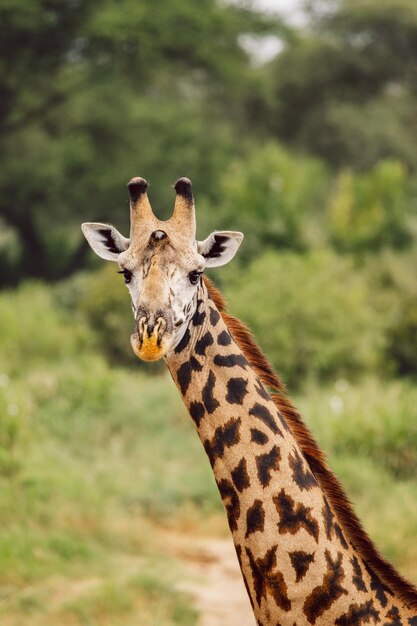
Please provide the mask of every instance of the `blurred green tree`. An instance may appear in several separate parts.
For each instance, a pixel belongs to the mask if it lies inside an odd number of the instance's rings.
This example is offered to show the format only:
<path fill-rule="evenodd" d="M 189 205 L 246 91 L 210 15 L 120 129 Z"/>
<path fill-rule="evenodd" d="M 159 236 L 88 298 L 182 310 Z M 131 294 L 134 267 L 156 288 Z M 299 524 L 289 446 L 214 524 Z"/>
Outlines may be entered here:
<path fill-rule="evenodd" d="M 329 232 L 331 240 L 340 251 L 370 252 L 389 246 L 400 248 L 410 242 L 410 233 L 408 227 L 409 209 L 408 204 L 409 200 L 407 175 L 404 166 L 398 162 L 385 160 L 378 163 L 370 172 L 355 175 L 349 170 L 342 170 L 336 178 L 334 191 L 329 200 Z"/>
<path fill-rule="evenodd" d="M 249 325 L 276 369 L 292 387 L 300 386 L 307 380 L 333 380 L 341 376 L 351 378 L 368 370 L 375 369 L 379 363 L 384 345 L 384 330 L 386 322 L 384 314 L 373 306 L 371 289 L 364 274 L 356 270 L 351 260 L 327 250 L 321 250 L 300 254 L 292 252 L 278 253 L 270 251 L 262 255 L 250 265 L 246 272 L 235 271 L 228 276 L 226 287 L 232 313 L 238 315 Z"/>
<path fill-rule="evenodd" d="M 236 140 L 247 116 L 254 76 L 249 57 L 238 41 L 242 33 L 268 33 L 280 27 L 277 22 L 251 10 L 249 4 L 231 5 L 212 0 L 181 0 L 177 3 L 124 0 L 116 3 L 110 0 L 21 0 L 14 2 L 6 0 L 0 7 L 2 65 L 0 69 L 0 147 L 3 155 L 0 177 L 0 214 L 4 233 L 0 246 L 15 244 L 16 253 L 3 256 L 4 263 L 0 275 L 0 282 L 13 282 L 24 276 L 62 277 L 83 265 L 86 247 L 80 238 L 79 219 L 117 220 L 127 227 L 126 195 L 123 190 L 125 180 L 138 173 L 169 183 L 185 173 L 194 177 L 202 193 L 210 194 L 212 177 L 217 177 L 233 153 L 244 148 Z M 167 201 L 168 191 L 156 191 L 156 206 Z"/>
<path fill-rule="evenodd" d="M 323 208 L 328 187 L 328 178 L 325 166 L 316 159 L 294 155 L 276 143 L 270 141 L 262 146 L 254 145 L 250 154 L 242 158 L 233 160 L 220 179 L 219 196 L 215 211 L 205 211 L 210 225 L 205 228 L 218 228 L 221 219 L 221 228 L 239 229 L 245 233 L 245 243 L 239 255 L 239 259 L 252 259 L 262 253 L 266 247 L 300 250 L 322 243 L 324 239 L 323 216 Z"/>
<path fill-rule="evenodd" d="M 400 312 L 393 325 L 388 329 L 387 338 L 387 355 L 388 359 L 392 364 L 395 375 L 417 377 L 417 295 L 413 295 L 415 296 L 401 301 Z"/>
<path fill-rule="evenodd" d="M 356 169 L 367 169 L 384 157 L 397 158 L 416 171 L 417 159 L 414 147 L 417 139 L 416 101 L 417 67 L 417 4 L 412 0 L 309 0 L 309 21 L 269 67 L 272 108 L 268 120 L 274 133 L 292 145 L 322 157 L 333 167 L 350 166 Z"/>
<path fill-rule="evenodd" d="M 373 293 L 372 298 L 375 309 L 379 315 L 383 315 L 385 322 L 385 347 L 383 357 L 384 371 L 392 374 L 417 378 L 417 283 L 416 279 L 417 251 L 415 247 L 400 253 L 386 249 L 376 256 L 368 258 L 365 265 L 368 282 Z"/>

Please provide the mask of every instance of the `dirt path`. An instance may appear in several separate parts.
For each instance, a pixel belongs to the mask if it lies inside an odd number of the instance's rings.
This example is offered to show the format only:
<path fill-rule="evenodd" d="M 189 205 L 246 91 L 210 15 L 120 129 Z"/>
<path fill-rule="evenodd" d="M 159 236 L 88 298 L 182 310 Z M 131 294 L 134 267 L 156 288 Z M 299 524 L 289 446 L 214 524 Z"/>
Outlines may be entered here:
<path fill-rule="evenodd" d="M 178 585 L 178 589 L 189 593 L 195 598 L 195 605 L 200 614 L 199 626 L 255 626 L 255 622 L 245 588 L 232 541 L 224 539 L 209 539 L 187 538 L 183 536 L 176 536 L 174 540 L 169 542 L 171 552 L 185 564 L 186 578 Z"/>
<path fill-rule="evenodd" d="M 181 563 L 181 578 L 177 585 L 178 590 L 190 594 L 193 599 L 193 604 L 200 614 L 198 626 L 256 626 L 239 567 L 233 544 L 231 539 L 201 537 L 163 531 L 161 541 L 165 553 L 174 557 Z M 48 610 L 32 616 L 31 620 L 33 624 L 53 623 L 54 615 L 67 605 L 100 589 L 106 580 L 100 576 L 73 580 L 58 576 L 53 576 L 45 580 L 5 596 L 0 600 L 4 604 L 11 603 L 12 608 L 17 598 L 22 602 L 31 602 L 35 598 L 48 603 Z M 125 582 L 145 564 L 141 558 L 125 556 L 118 561 L 114 580 L 119 583 Z M 8 618 L 6 610 L 4 624 L 21 624 L 20 617 L 12 610 Z"/>

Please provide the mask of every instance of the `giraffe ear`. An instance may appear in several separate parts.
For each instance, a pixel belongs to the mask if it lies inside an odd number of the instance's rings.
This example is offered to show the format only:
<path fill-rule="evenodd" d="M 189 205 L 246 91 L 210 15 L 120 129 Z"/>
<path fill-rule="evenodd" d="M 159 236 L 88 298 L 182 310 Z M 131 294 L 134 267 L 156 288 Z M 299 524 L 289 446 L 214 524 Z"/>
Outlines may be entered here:
<path fill-rule="evenodd" d="M 99 223 L 83 223 L 81 226 L 82 231 L 93 251 L 100 257 L 104 259 L 117 262 L 120 253 L 126 250 L 129 246 L 130 241 L 121 235 L 117 229 L 110 225 Z"/>
<path fill-rule="evenodd" d="M 206 260 L 206 267 L 218 267 L 227 264 L 235 255 L 243 239 L 243 234 L 239 232 L 229 231 L 214 231 L 208 238 L 201 242 L 197 242 L 197 247 L 198 251 Z"/>

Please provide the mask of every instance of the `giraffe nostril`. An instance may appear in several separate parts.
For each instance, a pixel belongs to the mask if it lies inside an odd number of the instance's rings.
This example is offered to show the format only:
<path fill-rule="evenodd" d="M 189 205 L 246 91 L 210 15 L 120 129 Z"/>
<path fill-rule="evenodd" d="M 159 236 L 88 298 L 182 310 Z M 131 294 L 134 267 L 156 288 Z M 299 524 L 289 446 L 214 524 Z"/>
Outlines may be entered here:
<path fill-rule="evenodd" d="M 145 326 L 147 318 L 146 316 L 141 316 L 139 319 L 138 324 L 138 328 L 139 336 L 142 337 L 143 337 L 145 330 Z"/>
<path fill-rule="evenodd" d="M 184 321 L 182 318 L 180 321 L 179 319 L 176 323 L 175 321 L 175 327 L 178 327 L 182 325 Z"/>
<path fill-rule="evenodd" d="M 138 326 L 139 335 L 142 342 L 146 337 L 150 340 L 155 334 L 160 341 L 167 327 L 166 320 L 160 315 L 155 319 L 154 315 L 150 315 L 149 317 L 144 317 L 140 318 Z"/>

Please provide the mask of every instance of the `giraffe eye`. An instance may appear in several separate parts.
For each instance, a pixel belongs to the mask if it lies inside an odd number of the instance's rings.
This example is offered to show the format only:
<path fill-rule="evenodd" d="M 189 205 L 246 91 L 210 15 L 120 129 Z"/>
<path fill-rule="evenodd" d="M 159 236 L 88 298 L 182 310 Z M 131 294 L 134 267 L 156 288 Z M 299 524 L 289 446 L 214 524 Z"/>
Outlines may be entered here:
<path fill-rule="evenodd" d="M 189 280 L 192 285 L 197 285 L 197 284 L 199 281 L 200 276 L 202 273 L 203 272 L 195 271 L 191 271 L 188 276 Z"/>
<path fill-rule="evenodd" d="M 132 272 L 126 269 L 123 269 L 117 272 L 120 274 L 123 274 L 125 284 L 129 284 L 131 282 L 132 276 Z"/>

